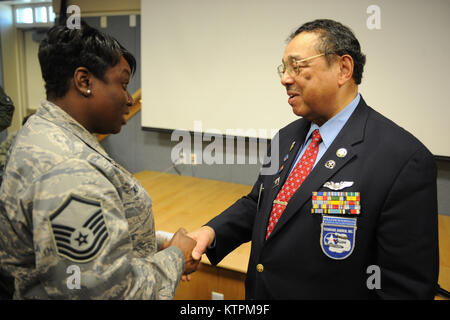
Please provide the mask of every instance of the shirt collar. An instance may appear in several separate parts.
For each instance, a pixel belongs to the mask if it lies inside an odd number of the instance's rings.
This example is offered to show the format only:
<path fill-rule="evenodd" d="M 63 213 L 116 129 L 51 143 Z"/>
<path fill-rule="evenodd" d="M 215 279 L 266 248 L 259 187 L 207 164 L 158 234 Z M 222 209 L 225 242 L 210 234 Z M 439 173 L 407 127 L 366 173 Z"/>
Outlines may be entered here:
<path fill-rule="evenodd" d="M 44 100 L 41 102 L 41 106 L 35 114 L 43 118 L 44 118 L 78 137 L 80 139 L 85 143 L 108 159 L 110 159 L 109 155 L 105 151 L 98 141 L 97 137 L 93 134 L 92 134 L 71 116 L 58 106 L 48 100 Z"/>
<path fill-rule="evenodd" d="M 311 126 L 306 136 L 305 142 L 309 140 L 314 130 L 318 129 L 322 139 L 322 143 L 328 148 L 350 117 L 353 112 L 356 108 L 360 101 L 360 94 L 358 93 L 356 97 L 342 110 L 336 115 L 330 119 L 326 122 L 320 127 L 316 123 L 311 123 Z"/>

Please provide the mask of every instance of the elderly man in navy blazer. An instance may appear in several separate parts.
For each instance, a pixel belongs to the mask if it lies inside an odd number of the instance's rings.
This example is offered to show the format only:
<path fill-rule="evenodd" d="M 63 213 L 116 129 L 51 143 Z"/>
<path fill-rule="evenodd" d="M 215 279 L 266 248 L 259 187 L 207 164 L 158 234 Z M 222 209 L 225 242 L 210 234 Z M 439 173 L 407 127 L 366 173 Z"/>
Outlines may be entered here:
<path fill-rule="evenodd" d="M 205 252 L 212 263 L 217 264 L 230 252 L 243 243 L 251 241 L 252 245 L 246 280 L 246 299 L 433 299 L 435 292 L 439 268 L 436 175 L 436 166 L 432 154 L 412 135 L 367 105 L 358 91 L 358 86 L 361 82 L 365 60 L 358 41 L 350 29 L 338 22 L 330 20 L 316 20 L 303 25 L 291 35 L 278 70 L 293 111 L 300 118 L 279 131 L 272 143 L 279 143 L 278 148 L 272 147 L 271 161 L 279 162 L 279 170 L 274 174 L 266 174 L 264 165 L 251 192 L 199 229 L 189 234 L 198 241 L 192 256 L 197 259 Z"/>

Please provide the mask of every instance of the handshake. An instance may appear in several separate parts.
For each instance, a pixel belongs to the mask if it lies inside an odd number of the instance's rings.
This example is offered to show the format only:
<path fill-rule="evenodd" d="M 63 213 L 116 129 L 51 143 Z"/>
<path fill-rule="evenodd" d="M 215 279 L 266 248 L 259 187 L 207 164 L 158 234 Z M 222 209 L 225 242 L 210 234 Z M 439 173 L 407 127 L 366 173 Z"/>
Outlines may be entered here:
<path fill-rule="evenodd" d="M 210 227 L 204 226 L 190 233 L 189 233 L 183 228 L 178 229 L 171 239 L 163 244 L 162 249 L 172 246 L 178 247 L 184 255 L 185 261 L 185 268 L 183 280 L 190 280 L 189 274 L 196 271 L 199 265 L 201 257 L 206 250 L 211 244 L 215 237 L 215 231 Z"/>

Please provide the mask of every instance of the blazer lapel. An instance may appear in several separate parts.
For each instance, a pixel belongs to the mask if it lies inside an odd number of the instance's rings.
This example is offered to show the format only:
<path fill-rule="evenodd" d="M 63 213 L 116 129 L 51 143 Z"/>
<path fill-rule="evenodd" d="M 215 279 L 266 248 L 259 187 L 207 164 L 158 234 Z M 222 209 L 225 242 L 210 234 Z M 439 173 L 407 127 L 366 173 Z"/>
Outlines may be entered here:
<path fill-rule="evenodd" d="M 291 168 L 293 165 L 301 145 L 304 143 L 305 138 L 310 126 L 309 122 L 303 122 L 300 126 L 296 131 L 294 135 L 289 143 L 280 148 L 279 157 L 279 164 L 280 164 L 278 173 L 275 175 L 274 180 L 272 186 L 273 200 L 276 197 L 287 178 Z M 285 162 L 284 158 L 287 154 L 288 158 Z"/>
<path fill-rule="evenodd" d="M 346 165 L 350 160 L 357 156 L 357 152 L 354 148 L 355 145 L 363 140 L 365 127 L 369 111 L 369 109 L 362 98 L 354 112 L 331 145 L 310 173 L 306 179 L 290 200 L 269 238 L 267 240 L 273 238 L 286 223 L 306 204 L 311 203 L 312 192 L 320 189 L 326 181 L 327 181 Z M 337 150 L 344 147 L 347 151 L 347 155 L 341 158 L 336 155 Z M 335 165 L 331 170 L 324 165 L 330 160 L 334 161 Z"/>
<path fill-rule="evenodd" d="M 262 222 L 262 227 L 259 228 L 265 232 L 261 232 L 260 239 L 261 241 L 265 241 L 266 233 L 266 229 L 272 208 L 272 204 L 282 187 L 288 176 L 290 170 L 301 146 L 304 142 L 305 138 L 310 126 L 310 122 L 299 119 L 297 127 L 296 125 L 290 134 L 290 132 L 286 133 L 287 137 L 280 138 L 279 143 L 280 143 L 279 154 L 279 171 L 270 178 L 270 185 L 264 187 L 269 189 L 267 192 L 268 198 L 262 208 L 262 219 L 258 221 Z M 285 155 L 288 155 L 288 159 L 284 161 Z"/>

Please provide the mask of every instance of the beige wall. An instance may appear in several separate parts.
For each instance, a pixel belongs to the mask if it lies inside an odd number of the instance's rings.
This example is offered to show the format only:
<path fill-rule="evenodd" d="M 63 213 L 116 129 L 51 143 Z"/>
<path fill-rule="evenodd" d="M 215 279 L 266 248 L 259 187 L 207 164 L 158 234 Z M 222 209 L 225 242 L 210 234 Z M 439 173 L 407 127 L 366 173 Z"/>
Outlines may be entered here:
<path fill-rule="evenodd" d="M 39 43 L 32 40 L 33 30 L 27 30 L 23 31 L 24 47 L 24 59 L 25 63 L 24 68 L 26 71 L 25 81 L 26 85 L 25 90 L 25 94 L 27 98 L 26 111 L 31 110 L 35 110 L 40 106 L 40 101 L 46 97 L 45 90 L 45 83 L 42 78 L 40 66 L 38 59 Z"/>
<path fill-rule="evenodd" d="M 73 5 L 77 5 L 80 7 L 82 16 L 85 15 L 89 16 L 92 15 L 107 14 L 111 15 L 116 14 L 120 14 L 135 13 L 140 12 L 141 4 L 140 0 L 95 0 L 96 1 L 88 0 L 67 0 L 67 6 Z M 55 13 L 59 14 L 60 8 L 60 0 L 55 0 L 57 1 L 53 1 L 53 5 Z"/>
<path fill-rule="evenodd" d="M 37 55 L 39 45 L 31 39 L 33 31 L 29 30 L 21 30 L 14 27 L 12 6 L 0 3 L 0 29 L 2 45 L 2 63 L 4 83 L 4 88 L 7 93 L 14 101 L 16 108 L 12 124 L 8 131 L 17 131 L 21 126 L 22 120 L 29 110 L 34 110 L 39 106 L 40 102 L 45 96 L 44 82 L 42 78 Z M 121 0 L 80 0 L 78 1 L 68 1 L 68 6 L 74 4 L 80 7 L 82 16 L 127 14 L 140 12 L 140 0 L 125 1 Z M 57 15 L 59 14 L 60 1 L 53 1 L 54 10 Z"/>
<path fill-rule="evenodd" d="M 22 32 L 16 29 L 13 24 L 13 16 L 11 6 L 0 4 L 0 27 L 2 46 L 2 61 L 4 85 L 5 92 L 9 95 L 14 102 L 16 109 L 14 115 L 12 124 L 8 131 L 15 131 L 19 129 L 24 115 L 23 109 L 26 104 L 26 97 L 21 88 L 25 87 L 22 74 L 24 65 L 23 62 L 23 36 Z"/>

